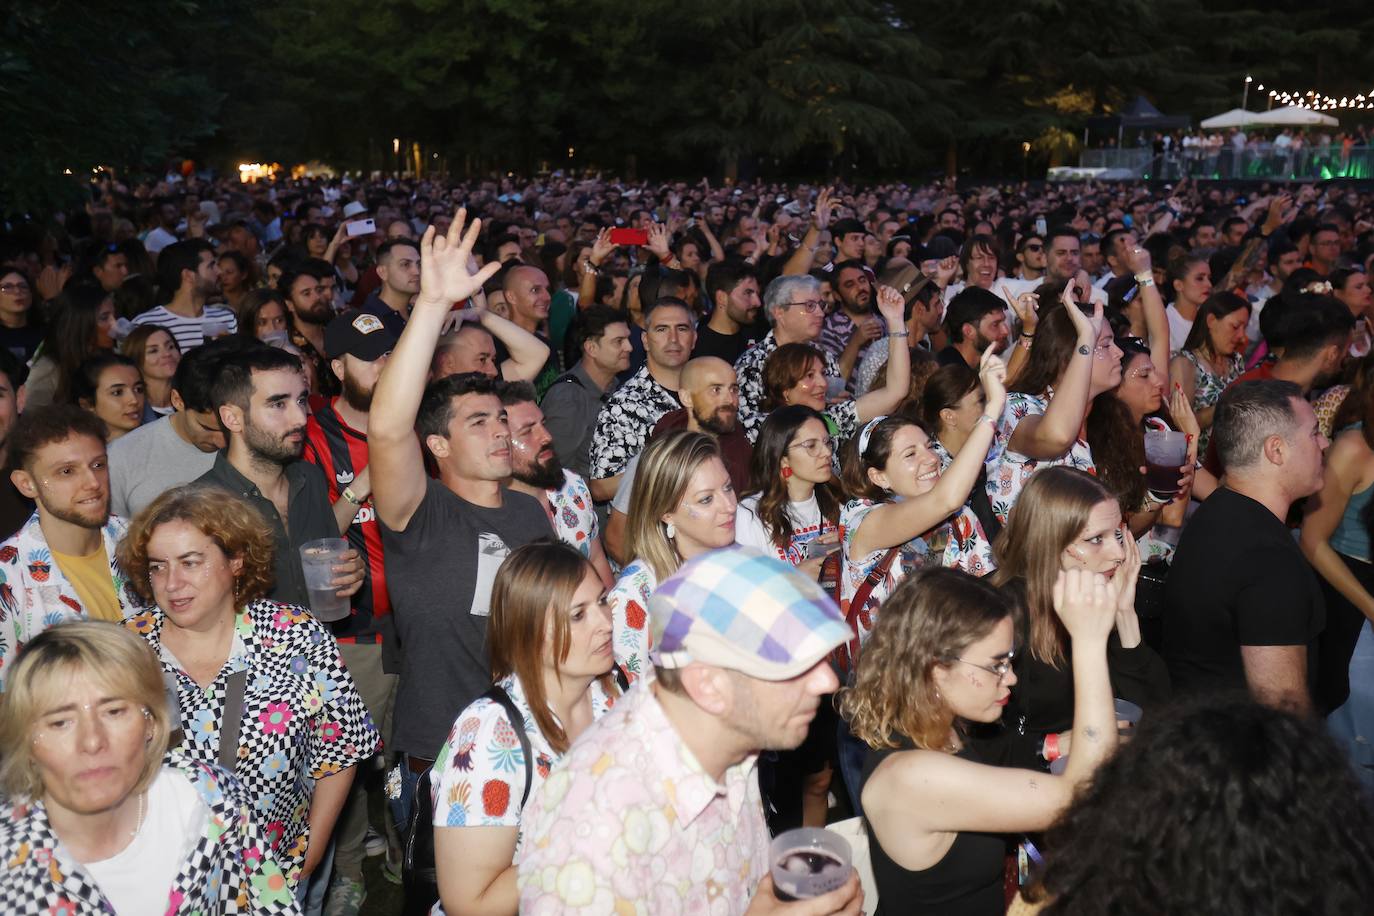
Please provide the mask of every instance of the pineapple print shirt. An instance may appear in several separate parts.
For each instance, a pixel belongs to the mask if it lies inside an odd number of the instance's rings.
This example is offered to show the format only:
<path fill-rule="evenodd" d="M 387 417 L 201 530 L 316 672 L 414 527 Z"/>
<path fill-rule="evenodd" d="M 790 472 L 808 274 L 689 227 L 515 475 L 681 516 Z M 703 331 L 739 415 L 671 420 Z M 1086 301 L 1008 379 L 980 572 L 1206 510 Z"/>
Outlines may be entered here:
<path fill-rule="evenodd" d="M 89 615 L 74 586 L 64 575 L 51 554 L 36 511 L 18 532 L 0 545 L 0 693 L 4 688 L 7 671 L 17 653 L 27 642 L 47 628 L 63 621 L 88 619 Z M 124 618 L 130 617 L 144 606 L 116 560 L 115 548 L 127 529 L 127 521 L 111 515 L 101 531 L 102 545 L 108 558 L 113 585 Z"/>
<path fill-rule="evenodd" d="M 470 704 L 458 716 L 432 768 L 434 827 L 520 827 L 526 771 L 526 764 L 519 739 L 502 705 L 484 697 Z M 536 795 L 554 763 L 563 756 L 554 751 L 546 737 L 539 731 L 527 698 L 517 678 L 511 674 L 498 682 L 521 715 L 534 759 L 530 777 L 530 799 Z M 589 687 L 593 721 L 601 718 L 612 706 L 615 698 L 596 680 Z M 520 850 L 522 835 L 517 835 L 516 853 Z"/>

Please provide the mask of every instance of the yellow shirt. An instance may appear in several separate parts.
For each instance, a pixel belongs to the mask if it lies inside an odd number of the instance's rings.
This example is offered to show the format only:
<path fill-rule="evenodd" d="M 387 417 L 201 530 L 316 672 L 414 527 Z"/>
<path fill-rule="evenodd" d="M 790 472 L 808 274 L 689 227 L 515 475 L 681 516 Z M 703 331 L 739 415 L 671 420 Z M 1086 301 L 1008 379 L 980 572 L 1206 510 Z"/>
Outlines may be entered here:
<path fill-rule="evenodd" d="M 93 554 L 82 557 L 67 555 L 53 551 L 52 555 L 62 573 L 72 585 L 89 619 L 116 622 L 121 621 L 123 615 L 114 586 L 109 561 L 102 543 Z"/>

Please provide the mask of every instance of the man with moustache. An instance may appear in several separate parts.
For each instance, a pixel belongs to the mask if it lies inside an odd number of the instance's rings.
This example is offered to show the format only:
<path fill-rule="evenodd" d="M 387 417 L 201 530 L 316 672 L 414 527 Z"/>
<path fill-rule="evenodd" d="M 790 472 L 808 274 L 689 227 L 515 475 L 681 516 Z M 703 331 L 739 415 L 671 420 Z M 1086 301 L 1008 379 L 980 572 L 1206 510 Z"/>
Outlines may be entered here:
<path fill-rule="evenodd" d="M 88 411 L 70 405 L 51 405 L 21 415 L 8 442 L 12 484 L 36 504 L 36 510 L 18 532 L 0 544 L 0 687 L 3 691 L 6 665 L 24 644 L 46 628 L 67 619 L 94 619 L 118 622 L 142 606 L 117 561 L 114 549 L 128 526 L 124 520 L 109 515 L 109 488 L 104 423 Z"/>
<path fill-rule="evenodd" d="M 204 239 L 188 239 L 166 246 L 157 262 L 158 294 L 166 303 L 136 315 L 132 320 L 134 326 L 153 324 L 168 330 L 173 336 L 184 355 L 213 337 L 228 335 L 237 332 L 237 319 L 233 311 L 222 306 L 205 304 L 220 292 L 219 269 L 214 249 Z"/>
<path fill-rule="evenodd" d="M 727 363 L 715 357 L 700 357 L 690 361 L 683 367 L 679 395 L 684 407 L 667 413 L 659 419 L 646 443 L 655 437 L 680 429 L 705 433 L 716 438 L 720 445 L 724 462 L 736 492 L 746 492 L 749 486 L 752 444 L 738 423 L 740 395 L 734 369 Z M 619 560 L 639 456 L 635 455 L 627 466 L 615 494 L 605 533 L 607 549 Z"/>
<path fill-rule="evenodd" d="M 835 359 L 841 376 L 847 379 L 870 341 L 882 336 L 884 324 L 873 313 L 875 290 L 872 274 L 863 261 L 846 261 L 835 265 L 829 276 L 829 284 L 840 306 L 824 318 L 818 346 Z"/>
<path fill-rule="evenodd" d="M 302 351 L 303 357 L 314 362 L 314 374 L 321 393 L 328 395 L 338 394 L 338 383 L 325 358 L 324 329 L 335 316 L 331 302 L 326 296 L 325 280 L 333 275 L 333 269 L 328 263 L 318 259 L 310 259 L 284 265 L 277 287 L 286 302 L 293 319 L 292 344 Z"/>
<path fill-rule="evenodd" d="M 299 359 L 293 354 L 264 344 L 251 346 L 223 361 L 211 389 L 211 401 L 227 437 L 228 447 L 217 454 L 213 467 L 195 481 L 197 485 L 218 487 L 246 500 L 262 514 L 273 533 L 275 582 L 269 599 L 309 608 L 309 598 L 299 554 L 300 546 L 315 539 L 339 537 L 348 527 L 339 524 L 329 499 L 327 486 L 320 468 L 302 460 L 308 416 L 308 390 Z M 364 564 L 357 550 L 350 550 L 336 570 L 334 585 L 341 595 L 352 597 L 363 586 Z"/>
<path fill-rule="evenodd" d="M 708 268 L 705 285 L 712 302 L 712 311 L 707 321 L 698 326 L 696 346 L 693 351 L 694 357 L 715 356 L 733 364 L 757 335 L 755 327 L 761 303 L 757 272 L 751 264 L 737 260 L 712 262 Z"/>
<path fill-rule="evenodd" d="M 533 387 L 528 382 L 507 382 L 499 387 L 499 396 L 506 409 L 510 431 L 511 453 L 511 480 L 509 486 L 513 491 L 526 493 L 536 499 L 548 514 L 558 538 L 579 550 L 593 564 L 605 587 L 610 588 L 615 580 L 600 539 L 597 515 L 590 491 L 584 478 L 563 467 L 553 447 L 553 438 L 545 424 L 544 415 L 536 400 Z"/>
<path fill-rule="evenodd" d="M 936 355 L 940 365 L 956 365 L 961 361 L 976 372 L 983 353 L 990 346 L 996 344 L 998 352 L 1005 350 L 1010 334 L 1006 314 L 1006 303 L 1002 298 L 987 290 L 972 285 L 959 293 L 951 300 L 946 311 L 945 323 L 950 343 Z"/>

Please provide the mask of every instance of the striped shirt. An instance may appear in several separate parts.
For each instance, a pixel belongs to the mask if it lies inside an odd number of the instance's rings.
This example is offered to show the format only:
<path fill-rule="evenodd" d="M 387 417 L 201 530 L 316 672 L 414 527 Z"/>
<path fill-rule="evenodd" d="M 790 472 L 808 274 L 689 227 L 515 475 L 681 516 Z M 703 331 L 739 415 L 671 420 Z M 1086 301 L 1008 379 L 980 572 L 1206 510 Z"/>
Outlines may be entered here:
<path fill-rule="evenodd" d="M 166 329 L 173 335 L 182 354 L 206 342 L 204 331 L 207 324 L 219 324 L 222 330 L 227 324 L 227 333 L 237 333 L 238 326 L 235 314 L 228 307 L 204 306 L 202 317 L 185 317 L 172 312 L 165 306 L 158 306 L 135 317 L 131 322 L 136 326 L 152 324 Z"/>

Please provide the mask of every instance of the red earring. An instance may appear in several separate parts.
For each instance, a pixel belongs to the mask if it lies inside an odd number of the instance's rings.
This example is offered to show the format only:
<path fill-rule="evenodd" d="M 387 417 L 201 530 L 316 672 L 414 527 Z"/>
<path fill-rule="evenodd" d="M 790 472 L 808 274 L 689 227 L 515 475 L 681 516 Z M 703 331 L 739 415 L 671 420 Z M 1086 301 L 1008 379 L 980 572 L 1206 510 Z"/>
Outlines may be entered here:
<path fill-rule="evenodd" d="M 781 470 L 781 477 L 785 480 L 793 476 L 793 470 L 789 467 L 783 467 Z"/>

